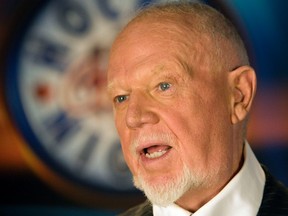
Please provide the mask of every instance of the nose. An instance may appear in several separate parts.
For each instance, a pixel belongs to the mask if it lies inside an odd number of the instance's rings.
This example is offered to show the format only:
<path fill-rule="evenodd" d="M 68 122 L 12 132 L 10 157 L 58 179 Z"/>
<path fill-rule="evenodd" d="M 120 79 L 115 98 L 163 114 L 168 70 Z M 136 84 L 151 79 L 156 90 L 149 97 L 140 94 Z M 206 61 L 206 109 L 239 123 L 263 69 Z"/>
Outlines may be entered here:
<path fill-rule="evenodd" d="M 159 118 L 157 114 L 153 108 L 153 102 L 147 97 L 142 96 L 138 95 L 130 95 L 128 109 L 127 107 L 126 118 L 126 124 L 128 128 L 133 129 L 140 128 L 150 124 L 152 125 L 157 123 L 159 122 Z"/>

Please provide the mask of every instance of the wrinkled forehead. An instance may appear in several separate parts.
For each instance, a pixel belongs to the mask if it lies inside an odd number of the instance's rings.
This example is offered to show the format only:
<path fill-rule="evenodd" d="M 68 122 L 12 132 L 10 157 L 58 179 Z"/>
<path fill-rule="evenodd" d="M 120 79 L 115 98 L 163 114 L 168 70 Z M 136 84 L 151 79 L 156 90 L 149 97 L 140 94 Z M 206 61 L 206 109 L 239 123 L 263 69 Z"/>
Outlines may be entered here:
<path fill-rule="evenodd" d="M 193 26 L 189 25 L 182 20 L 172 19 L 164 17 L 165 18 L 157 18 L 149 17 L 146 19 L 142 19 L 134 21 L 128 24 L 118 36 L 115 41 L 112 47 L 111 52 L 113 55 L 113 52 L 122 51 L 129 45 L 143 46 L 148 45 L 153 45 L 159 48 L 173 50 L 171 49 L 181 50 L 181 52 L 188 51 L 193 51 L 195 46 L 202 44 L 203 47 L 207 46 L 207 42 L 209 41 L 207 34 L 202 34 L 196 30 Z"/>
<path fill-rule="evenodd" d="M 109 77 L 109 72 L 116 64 L 117 68 L 122 62 L 127 61 L 133 58 L 137 55 L 142 56 L 149 53 L 156 52 L 160 52 L 160 51 L 166 55 L 173 55 L 186 62 L 195 65 L 199 65 L 198 63 L 203 61 L 203 55 L 200 53 L 208 53 L 204 50 L 207 49 L 207 39 L 206 35 L 201 35 L 192 28 L 176 20 L 166 19 L 153 19 L 149 18 L 144 20 L 143 19 L 132 22 L 122 31 L 116 39 L 110 51 L 110 58 L 108 72 L 108 79 Z M 129 52 L 131 52 L 130 58 L 129 56 Z"/>
<path fill-rule="evenodd" d="M 128 25 L 119 35 L 115 41 L 114 46 L 113 44 L 112 51 L 116 47 L 122 45 L 137 43 L 139 46 L 142 42 L 144 43 L 148 41 L 149 43 L 153 42 L 154 44 L 159 46 L 165 44 L 168 42 L 172 45 L 182 45 L 184 44 L 187 48 L 189 42 L 194 44 L 196 41 L 196 37 L 192 40 L 194 34 L 191 29 L 186 28 L 182 25 L 174 21 L 164 20 L 158 20 L 148 19 L 146 20 L 142 20 L 133 22 Z"/>
<path fill-rule="evenodd" d="M 172 31 L 169 27 L 164 25 L 160 22 L 149 23 L 145 21 L 131 24 L 118 36 L 113 45 L 110 52 L 109 66 L 108 75 L 113 67 L 118 67 L 122 65 L 133 65 L 138 60 L 146 58 L 153 55 L 157 53 L 165 53 L 165 55 L 175 55 L 175 53 L 182 53 L 188 46 L 185 40 L 182 39 L 182 36 L 175 31 Z"/>

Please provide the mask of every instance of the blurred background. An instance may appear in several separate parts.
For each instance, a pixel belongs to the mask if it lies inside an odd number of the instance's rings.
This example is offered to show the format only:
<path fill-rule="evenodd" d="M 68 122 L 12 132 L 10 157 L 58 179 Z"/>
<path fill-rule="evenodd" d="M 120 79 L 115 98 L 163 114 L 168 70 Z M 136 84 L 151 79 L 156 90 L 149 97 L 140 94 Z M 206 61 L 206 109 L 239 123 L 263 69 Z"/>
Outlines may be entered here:
<path fill-rule="evenodd" d="M 0 5 L 0 144 L 0 215 L 90 215 L 113 215 L 145 199 L 141 193 L 133 189 L 130 173 L 125 164 L 113 122 L 110 106 L 105 94 L 105 74 L 109 49 L 115 35 L 141 5 L 163 1 L 103 0 L 1 0 Z M 237 26 L 246 43 L 252 65 L 256 70 L 258 78 L 258 89 L 248 127 L 248 139 L 258 158 L 284 184 L 288 185 L 288 74 L 286 70 L 288 45 L 287 16 L 288 2 L 283 0 L 270 1 L 266 0 L 211 0 L 206 2 L 226 14 Z"/>

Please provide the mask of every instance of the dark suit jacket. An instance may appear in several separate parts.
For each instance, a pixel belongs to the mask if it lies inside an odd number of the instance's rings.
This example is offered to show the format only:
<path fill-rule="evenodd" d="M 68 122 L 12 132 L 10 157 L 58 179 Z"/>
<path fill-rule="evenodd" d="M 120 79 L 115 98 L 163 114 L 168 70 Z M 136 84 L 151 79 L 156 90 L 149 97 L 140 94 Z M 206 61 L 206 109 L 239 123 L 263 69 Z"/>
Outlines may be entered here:
<path fill-rule="evenodd" d="M 288 216 L 288 188 L 287 188 L 279 182 L 270 174 L 266 168 L 263 168 L 265 172 L 266 178 L 264 193 L 262 200 L 261 206 L 260 206 L 258 214 L 255 216 Z M 145 202 L 141 204 L 130 209 L 124 213 L 119 215 L 120 216 L 153 216 L 152 205 L 148 202 L 150 201 L 145 201 Z"/>

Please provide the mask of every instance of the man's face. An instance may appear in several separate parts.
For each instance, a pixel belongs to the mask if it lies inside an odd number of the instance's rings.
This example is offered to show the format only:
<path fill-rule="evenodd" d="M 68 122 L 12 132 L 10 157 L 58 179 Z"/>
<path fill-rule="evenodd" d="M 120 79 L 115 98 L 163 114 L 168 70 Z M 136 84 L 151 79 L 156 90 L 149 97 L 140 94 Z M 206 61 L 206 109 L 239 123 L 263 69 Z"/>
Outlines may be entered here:
<path fill-rule="evenodd" d="M 108 75 L 108 89 L 114 104 L 115 123 L 119 134 L 125 159 L 139 187 L 147 187 L 142 185 L 143 184 L 162 190 L 170 190 L 174 182 L 181 182 L 181 176 L 184 175 L 183 166 L 189 171 L 190 181 L 194 181 L 185 189 L 197 190 L 212 186 L 231 176 L 233 152 L 232 143 L 232 128 L 230 117 L 229 87 L 227 83 L 228 72 L 214 71 L 205 52 L 205 45 L 197 40 L 191 43 L 186 43 L 184 37 L 164 30 L 155 32 L 146 30 L 151 29 L 151 25 L 142 22 L 127 29 L 116 42 L 111 51 Z"/>

